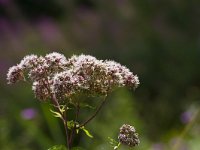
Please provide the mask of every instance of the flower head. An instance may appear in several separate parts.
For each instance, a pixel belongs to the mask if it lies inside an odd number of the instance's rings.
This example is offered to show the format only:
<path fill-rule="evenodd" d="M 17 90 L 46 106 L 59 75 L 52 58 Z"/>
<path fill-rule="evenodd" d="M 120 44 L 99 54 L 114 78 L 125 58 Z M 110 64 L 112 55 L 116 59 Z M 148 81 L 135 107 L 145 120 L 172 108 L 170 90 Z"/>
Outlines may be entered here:
<path fill-rule="evenodd" d="M 43 80 L 34 81 L 32 87 L 33 92 L 34 90 L 35 97 L 42 101 L 44 101 L 48 99 L 49 97 L 50 99 L 50 95 L 51 93 L 49 92 L 48 85 L 47 81 L 42 79 Z"/>
<path fill-rule="evenodd" d="M 48 54 L 45 56 L 46 62 L 49 66 L 54 66 L 61 67 L 65 65 L 66 65 L 67 61 L 64 55 L 60 54 L 56 52 L 51 52 L 53 53 Z"/>
<path fill-rule="evenodd" d="M 33 55 L 28 55 L 24 57 L 21 61 L 19 65 L 23 70 L 30 69 L 37 65 L 37 61 L 38 57 L 39 56 L 35 55 L 31 54 Z"/>
<path fill-rule="evenodd" d="M 55 75 L 53 80 L 53 84 L 52 88 L 54 92 L 57 97 L 58 98 L 62 98 L 65 94 L 65 96 L 69 97 L 75 94 L 78 94 L 83 88 L 84 81 L 83 77 L 76 74 L 73 74 L 72 70 L 68 70 L 63 72 L 62 72 Z"/>
<path fill-rule="evenodd" d="M 8 84 L 12 84 L 15 83 L 20 80 L 23 80 L 24 78 L 23 74 L 22 69 L 19 65 L 11 67 L 10 67 L 8 71 L 7 76 Z"/>
<path fill-rule="evenodd" d="M 107 73 L 112 79 L 113 84 L 115 84 L 120 87 L 127 86 L 135 88 L 137 88 L 139 84 L 139 81 L 137 75 L 133 75 L 132 71 L 131 73 L 130 71 L 127 67 L 123 66 L 120 64 L 114 61 L 105 61 L 105 62 Z"/>
<path fill-rule="evenodd" d="M 121 128 L 120 127 L 120 132 L 118 138 L 120 143 L 128 146 L 133 147 L 139 144 L 140 142 L 138 137 L 138 133 L 137 135 L 135 128 L 132 126 L 127 124 L 123 124 Z"/>
<path fill-rule="evenodd" d="M 38 57 L 34 63 L 35 63 L 34 67 L 30 69 L 28 74 L 30 79 L 34 81 L 37 80 L 39 80 L 43 78 L 47 78 L 49 74 L 48 75 L 48 70 L 50 66 L 47 64 L 45 59 L 43 59 L 45 58 L 41 56 L 39 57 Z"/>

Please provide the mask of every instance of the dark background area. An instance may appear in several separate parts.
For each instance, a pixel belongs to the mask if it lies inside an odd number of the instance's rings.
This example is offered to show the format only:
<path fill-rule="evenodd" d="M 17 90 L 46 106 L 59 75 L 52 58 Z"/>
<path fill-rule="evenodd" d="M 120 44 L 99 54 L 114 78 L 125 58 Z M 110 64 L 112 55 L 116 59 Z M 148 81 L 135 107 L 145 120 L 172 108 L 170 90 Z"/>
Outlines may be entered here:
<path fill-rule="evenodd" d="M 127 89 L 119 89 L 111 94 L 106 105 L 93 122 L 86 127 L 88 128 L 94 136 L 93 140 L 82 134 L 76 139 L 75 144 L 90 150 L 110 149 L 107 136 L 117 139 L 119 128 L 123 123 L 128 123 L 134 125 L 140 135 L 141 145 L 135 149 L 146 150 L 158 150 L 171 149 L 178 141 L 181 142 L 180 150 L 198 150 L 200 146 L 199 142 L 200 138 L 199 117 L 198 113 L 200 96 L 200 11 L 200 1 L 192 0 L 170 0 L 166 1 L 146 0 L 117 0 L 113 1 L 101 0 L 58 0 L 0 0 L 0 72 L 0 149 L 7 150 L 12 150 L 16 149 L 27 150 L 46 149 L 52 145 L 64 143 L 63 127 L 59 120 L 54 118 L 49 111 L 48 104 L 41 103 L 34 98 L 30 85 L 24 83 L 20 83 L 12 86 L 6 84 L 6 76 L 8 68 L 18 63 L 26 55 L 32 54 L 43 55 L 54 51 L 62 53 L 68 58 L 73 54 L 80 54 L 82 53 L 92 55 L 100 59 L 109 59 L 114 60 L 128 67 L 133 73 L 138 75 L 140 80 L 141 84 L 134 92 Z M 83 116 L 92 113 L 92 110 L 86 109 L 82 109 Z M 25 116 L 27 112 L 33 115 L 29 119 Z"/>

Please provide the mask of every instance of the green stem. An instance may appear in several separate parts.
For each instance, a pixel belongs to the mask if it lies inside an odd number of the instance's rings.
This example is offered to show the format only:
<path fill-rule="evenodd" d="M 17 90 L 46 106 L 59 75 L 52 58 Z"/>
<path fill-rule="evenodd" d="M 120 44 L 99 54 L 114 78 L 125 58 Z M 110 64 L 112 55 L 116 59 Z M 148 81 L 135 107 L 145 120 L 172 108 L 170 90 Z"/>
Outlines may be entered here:
<path fill-rule="evenodd" d="M 79 126 L 78 128 L 80 128 L 84 126 L 88 123 L 93 119 L 95 118 L 95 117 L 101 109 L 105 103 L 106 102 L 105 98 L 106 100 L 106 95 L 103 100 L 99 106 L 96 110 L 94 114 L 91 116 L 84 122 L 80 125 Z"/>

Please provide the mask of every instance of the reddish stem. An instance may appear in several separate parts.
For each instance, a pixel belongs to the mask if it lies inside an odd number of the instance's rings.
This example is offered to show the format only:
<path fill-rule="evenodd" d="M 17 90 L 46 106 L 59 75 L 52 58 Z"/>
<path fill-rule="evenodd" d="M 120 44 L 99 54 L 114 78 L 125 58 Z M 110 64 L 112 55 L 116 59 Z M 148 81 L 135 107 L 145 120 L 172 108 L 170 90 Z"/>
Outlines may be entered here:
<path fill-rule="evenodd" d="M 107 97 L 105 97 L 102 102 L 96 110 L 95 113 L 91 116 L 84 122 L 77 128 L 79 128 L 84 126 L 88 123 L 96 116 L 103 106 L 105 104 L 106 100 L 104 99 Z"/>
<path fill-rule="evenodd" d="M 73 138 L 76 128 L 77 130 L 76 126 L 76 122 L 77 122 L 80 110 L 80 107 L 79 102 L 76 107 L 76 113 L 74 123 L 74 128 L 72 130 L 70 137 L 70 141 L 69 141 L 71 145 L 73 141 Z"/>

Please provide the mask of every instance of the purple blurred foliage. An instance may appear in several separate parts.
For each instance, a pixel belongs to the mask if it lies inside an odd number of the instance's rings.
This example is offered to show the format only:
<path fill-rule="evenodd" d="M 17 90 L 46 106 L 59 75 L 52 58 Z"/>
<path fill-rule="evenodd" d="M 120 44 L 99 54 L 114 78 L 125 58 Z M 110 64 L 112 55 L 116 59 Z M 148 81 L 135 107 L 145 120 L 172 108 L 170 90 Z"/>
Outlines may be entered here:
<path fill-rule="evenodd" d="M 11 3 L 11 0 L 0 0 L 0 5 L 5 5 L 3 6 L 8 5 Z"/>
<path fill-rule="evenodd" d="M 4 45 L 4 47 L 9 49 L 13 48 L 13 50 L 19 50 L 25 48 L 22 46 L 22 42 L 19 40 L 21 39 L 20 36 L 21 36 L 19 30 L 22 27 L 17 27 L 16 24 L 15 24 L 7 19 L 3 17 L 0 17 L 0 34 L 1 32 L 0 41 L 0 47 L 1 49 Z"/>
<path fill-rule="evenodd" d="M 53 43 L 58 41 L 62 39 L 62 35 L 60 31 L 58 26 L 57 25 L 52 19 L 43 17 L 44 18 L 39 19 L 39 20 L 36 24 L 37 27 L 41 36 L 45 42 L 49 43 Z"/>
<path fill-rule="evenodd" d="M 10 24 L 9 24 L 8 20 L 2 17 L 0 19 L 0 31 L 1 33 L 5 33 L 10 31 L 9 28 L 10 28 Z"/>
<path fill-rule="evenodd" d="M 154 143 L 152 146 L 152 150 L 164 150 L 164 144 L 160 143 Z"/>
<path fill-rule="evenodd" d="M 15 25 L 6 18 L 2 17 L 0 17 L 0 29 L 1 37 L 4 38 L 11 38 L 9 37 L 13 38 L 15 33 L 16 33 L 16 29 Z"/>
<path fill-rule="evenodd" d="M 23 109 L 21 112 L 21 117 L 25 120 L 30 120 L 35 118 L 37 114 L 37 110 L 33 108 L 25 108 L 27 109 Z"/>
<path fill-rule="evenodd" d="M 186 111 L 182 113 L 180 117 L 181 122 L 184 124 L 185 124 L 189 123 L 192 119 L 192 112 L 190 111 Z"/>

